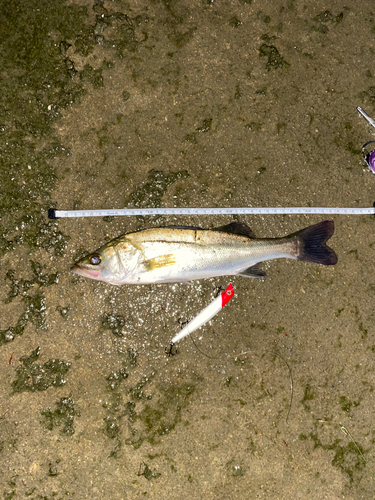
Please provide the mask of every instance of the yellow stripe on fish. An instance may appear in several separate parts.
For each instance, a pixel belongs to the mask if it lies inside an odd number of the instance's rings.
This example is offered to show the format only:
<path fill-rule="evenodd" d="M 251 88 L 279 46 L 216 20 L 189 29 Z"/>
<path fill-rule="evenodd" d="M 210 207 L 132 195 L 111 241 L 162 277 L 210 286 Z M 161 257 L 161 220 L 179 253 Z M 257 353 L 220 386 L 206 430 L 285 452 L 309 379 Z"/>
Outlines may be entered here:
<path fill-rule="evenodd" d="M 142 263 L 148 271 L 151 271 L 156 269 L 174 265 L 176 262 L 176 258 L 174 254 L 169 254 L 165 255 L 162 255 L 158 257 L 152 258 L 148 260 L 142 262 Z"/>

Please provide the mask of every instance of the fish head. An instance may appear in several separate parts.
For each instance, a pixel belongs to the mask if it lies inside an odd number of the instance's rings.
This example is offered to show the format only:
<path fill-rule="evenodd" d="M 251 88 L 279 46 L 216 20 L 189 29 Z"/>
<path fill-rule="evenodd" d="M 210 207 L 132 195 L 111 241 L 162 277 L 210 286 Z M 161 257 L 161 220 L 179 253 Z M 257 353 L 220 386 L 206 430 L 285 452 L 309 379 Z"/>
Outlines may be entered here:
<path fill-rule="evenodd" d="M 71 271 L 85 277 L 118 285 L 124 283 L 127 277 L 132 271 L 137 264 L 139 257 L 140 251 L 139 247 L 135 245 L 124 237 L 113 240 L 87 256 L 81 259 L 72 267 Z"/>

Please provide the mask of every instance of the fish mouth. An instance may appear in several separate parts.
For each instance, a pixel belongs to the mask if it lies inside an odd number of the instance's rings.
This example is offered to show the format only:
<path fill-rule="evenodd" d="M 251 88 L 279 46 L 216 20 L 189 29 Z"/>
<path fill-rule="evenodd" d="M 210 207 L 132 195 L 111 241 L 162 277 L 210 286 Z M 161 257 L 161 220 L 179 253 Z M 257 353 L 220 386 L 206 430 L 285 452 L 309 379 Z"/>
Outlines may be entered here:
<path fill-rule="evenodd" d="M 98 271 L 88 269 L 78 264 L 76 264 L 71 268 L 71 272 L 80 275 L 94 279 L 98 279 L 101 273 Z"/>

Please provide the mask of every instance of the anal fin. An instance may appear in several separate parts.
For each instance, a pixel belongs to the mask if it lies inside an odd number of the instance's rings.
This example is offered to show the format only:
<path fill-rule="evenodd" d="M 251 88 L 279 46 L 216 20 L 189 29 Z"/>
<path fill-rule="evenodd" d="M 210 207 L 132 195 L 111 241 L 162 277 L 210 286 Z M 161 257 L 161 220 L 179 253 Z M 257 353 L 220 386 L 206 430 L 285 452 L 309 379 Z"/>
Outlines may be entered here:
<path fill-rule="evenodd" d="M 239 276 L 255 278 L 260 278 L 266 276 L 266 272 L 262 270 L 259 266 L 259 263 L 256 263 L 256 264 L 248 268 L 241 271 L 237 274 Z"/>

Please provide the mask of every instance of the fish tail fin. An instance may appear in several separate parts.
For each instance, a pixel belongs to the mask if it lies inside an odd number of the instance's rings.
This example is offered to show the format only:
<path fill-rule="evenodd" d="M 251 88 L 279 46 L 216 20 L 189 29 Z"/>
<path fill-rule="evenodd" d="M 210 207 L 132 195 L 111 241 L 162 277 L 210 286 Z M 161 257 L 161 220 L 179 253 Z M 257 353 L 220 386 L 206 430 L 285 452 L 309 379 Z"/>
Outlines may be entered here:
<path fill-rule="evenodd" d="M 294 233 L 291 237 L 296 238 L 297 244 L 297 259 L 325 265 L 333 265 L 337 263 L 337 255 L 331 248 L 326 245 L 326 241 L 334 234 L 334 222 L 332 221 L 326 220 Z"/>

